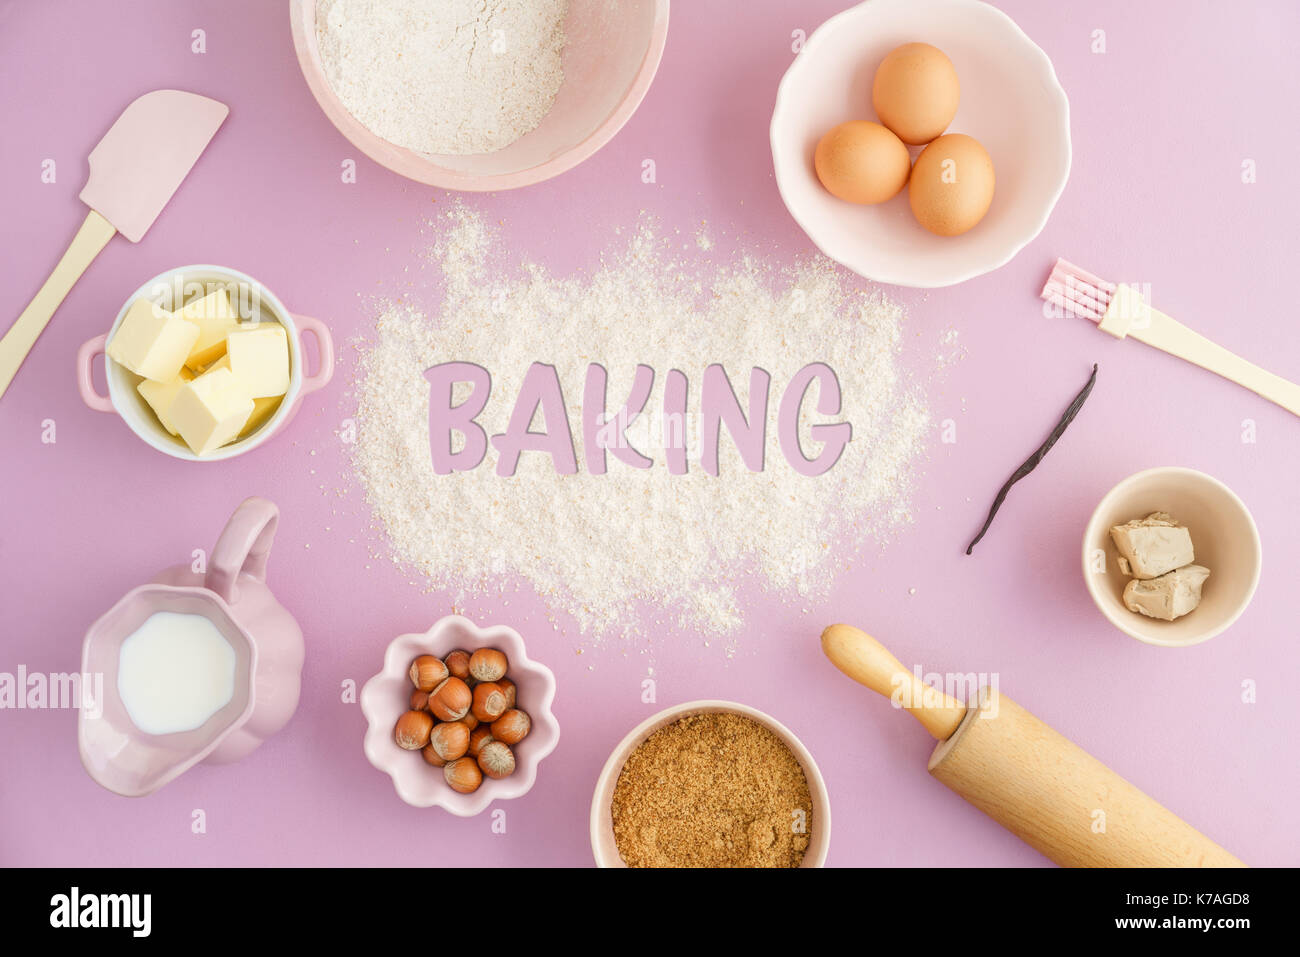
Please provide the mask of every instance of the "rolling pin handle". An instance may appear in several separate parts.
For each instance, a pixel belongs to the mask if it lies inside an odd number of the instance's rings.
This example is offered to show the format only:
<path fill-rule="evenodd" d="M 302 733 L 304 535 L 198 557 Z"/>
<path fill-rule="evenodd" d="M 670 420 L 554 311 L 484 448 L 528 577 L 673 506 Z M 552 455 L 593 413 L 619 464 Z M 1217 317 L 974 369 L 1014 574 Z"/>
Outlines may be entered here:
<path fill-rule="evenodd" d="M 902 705 L 936 740 L 945 740 L 953 734 L 965 716 L 967 707 L 946 694 L 925 684 L 918 676 L 908 671 L 884 646 L 861 630 L 846 624 L 834 624 L 824 629 L 821 638 L 823 652 L 837 668 L 854 680 Z"/>

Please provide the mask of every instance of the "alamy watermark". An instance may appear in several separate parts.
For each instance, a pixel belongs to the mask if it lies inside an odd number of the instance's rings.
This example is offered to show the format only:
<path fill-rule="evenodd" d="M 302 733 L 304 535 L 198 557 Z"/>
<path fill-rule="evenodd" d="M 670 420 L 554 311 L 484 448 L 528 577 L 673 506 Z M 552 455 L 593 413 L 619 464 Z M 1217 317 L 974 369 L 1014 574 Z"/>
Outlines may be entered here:
<path fill-rule="evenodd" d="M 924 673 L 918 664 L 911 674 L 900 672 L 891 677 L 892 692 L 889 698 L 894 707 L 902 709 L 935 708 L 945 706 L 945 696 L 981 712 L 981 717 L 993 718 L 997 716 L 999 707 L 999 673 Z M 920 700 L 914 700 L 919 694 Z"/>
<path fill-rule="evenodd" d="M 0 672 L 0 710 L 68 710 L 79 709 L 92 718 L 103 717 L 103 685 L 104 677 L 102 673 L 56 673 L 28 672 L 26 665 L 19 665 L 16 672 Z"/>

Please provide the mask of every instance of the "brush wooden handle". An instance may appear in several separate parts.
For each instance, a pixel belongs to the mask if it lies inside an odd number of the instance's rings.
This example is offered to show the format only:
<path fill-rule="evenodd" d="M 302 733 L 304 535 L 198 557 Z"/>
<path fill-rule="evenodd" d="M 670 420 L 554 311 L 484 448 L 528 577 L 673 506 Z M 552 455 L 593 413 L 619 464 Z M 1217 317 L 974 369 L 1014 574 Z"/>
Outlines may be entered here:
<path fill-rule="evenodd" d="M 1145 328 L 1130 330 L 1130 336 L 1217 374 L 1250 390 L 1300 417 L 1300 385 L 1290 381 L 1257 366 L 1195 332 L 1167 315 L 1152 309 L 1150 325 Z"/>
<path fill-rule="evenodd" d="M 1300 385 L 1265 370 L 1195 332 L 1171 317 L 1151 307 L 1136 289 L 1125 284 L 1118 284 L 1099 326 L 1102 330 L 1119 338 L 1130 337 L 1215 373 L 1250 390 L 1300 417 Z"/>
<path fill-rule="evenodd" d="M 890 699 L 910 713 L 936 740 L 944 740 L 951 736 L 966 715 L 966 706 L 944 693 L 928 686 L 899 662 L 884 646 L 861 630 L 846 624 L 834 624 L 824 630 L 821 637 L 822 650 L 837 668 L 854 680 Z"/>
<path fill-rule="evenodd" d="M 91 209 L 68 249 L 40 290 L 0 341 L 0 398 L 4 394 L 25 359 L 57 309 L 81 275 L 116 232 L 115 228 L 99 213 Z"/>

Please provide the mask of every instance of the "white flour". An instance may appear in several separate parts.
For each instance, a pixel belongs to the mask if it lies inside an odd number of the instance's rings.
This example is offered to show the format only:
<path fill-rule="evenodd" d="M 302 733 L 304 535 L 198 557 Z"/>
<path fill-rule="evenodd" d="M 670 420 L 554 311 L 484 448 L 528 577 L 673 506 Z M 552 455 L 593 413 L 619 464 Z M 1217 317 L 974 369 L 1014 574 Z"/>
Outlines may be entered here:
<path fill-rule="evenodd" d="M 478 215 L 459 208 L 450 214 L 444 241 L 433 251 L 446 283 L 439 313 L 427 314 L 409 303 L 378 303 L 377 336 L 362 347 L 357 383 L 359 429 L 353 464 L 397 561 L 420 570 L 434 586 L 483 596 L 523 577 L 559 615 L 572 614 L 582 631 L 603 635 L 654 614 L 713 635 L 734 635 L 744 621 L 737 588 L 746 581 L 794 597 L 822 594 L 847 562 L 843 549 L 875 540 L 907 518 L 911 467 L 923 444 L 928 413 L 897 365 L 904 316 L 899 307 L 878 295 L 847 289 L 842 274 L 821 257 L 782 271 L 747 260 L 725 269 L 685 260 L 646 223 L 592 274 L 558 279 L 534 264 L 515 271 L 495 268 L 496 238 Z M 478 363 L 492 374 L 491 400 L 478 420 L 491 436 L 504 431 L 523 373 L 534 360 L 557 367 L 572 427 L 580 472 L 560 477 L 547 454 L 524 452 L 515 477 L 497 477 L 495 448 L 474 471 L 438 476 L 430 460 L 427 367 L 454 360 Z M 701 470 L 692 433 L 689 474 L 671 476 L 649 435 L 659 436 L 664 376 L 675 367 L 689 376 L 691 428 L 697 430 L 701 373 L 713 361 L 725 365 L 742 406 L 746 408 L 750 368 L 758 365 L 772 374 L 765 471 L 748 472 L 724 427 L 718 478 Z M 779 449 L 776 419 L 781 392 L 797 369 L 818 360 L 837 371 L 844 397 L 839 419 L 852 422 L 853 437 L 835 468 L 815 479 L 796 474 Z M 615 411 L 626 399 L 637 362 L 657 371 L 643 430 L 628 429 L 634 446 L 656 461 L 652 469 L 637 470 L 610 456 L 607 475 L 591 475 L 584 466 L 580 407 L 587 363 L 600 362 L 609 372 L 607 407 Z M 806 432 L 818 389 L 808 392 L 801 443 L 811 456 L 819 447 Z"/>
<path fill-rule="evenodd" d="M 321 58 L 330 87 L 356 119 L 384 140 L 416 151 L 435 154 L 485 153 L 502 149 L 537 127 L 549 111 L 563 79 L 561 57 L 568 0 L 320 0 L 315 20 Z"/>

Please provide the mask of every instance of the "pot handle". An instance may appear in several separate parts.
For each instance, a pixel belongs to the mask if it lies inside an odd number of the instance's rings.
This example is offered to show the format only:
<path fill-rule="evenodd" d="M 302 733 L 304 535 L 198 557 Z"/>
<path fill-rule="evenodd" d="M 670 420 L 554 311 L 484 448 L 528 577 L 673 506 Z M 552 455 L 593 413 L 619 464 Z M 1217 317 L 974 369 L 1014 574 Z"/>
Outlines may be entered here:
<path fill-rule="evenodd" d="M 96 391 L 93 378 L 93 364 L 96 357 L 105 353 L 108 335 L 104 334 L 96 337 L 84 343 L 78 351 L 76 360 L 78 388 L 81 396 L 86 405 L 94 410 L 102 412 L 114 412 L 115 409 L 110 398 L 101 395 Z"/>
<path fill-rule="evenodd" d="M 250 497 L 239 506 L 228 521 L 216 544 L 205 579 L 205 586 L 233 606 L 238 599 L 238 579 L 242 573 L 257 582 L 264 582 L 267 563 L 278 523 L 279 511 L 274 503 L 259 497 Z"/>
<path fill-rule="evenodd" d="M 301 332 L 309 333 L 316 339 L 319 358 L 319 367 L 315 375 L 303 375 L 301 391 L 304 396 L 322 388 L 329 383 L 333 375 L 335 362 L 333 342 L 327 326 L 319 320 L 311 317 L 294 314 L 293 318 Z"/>

